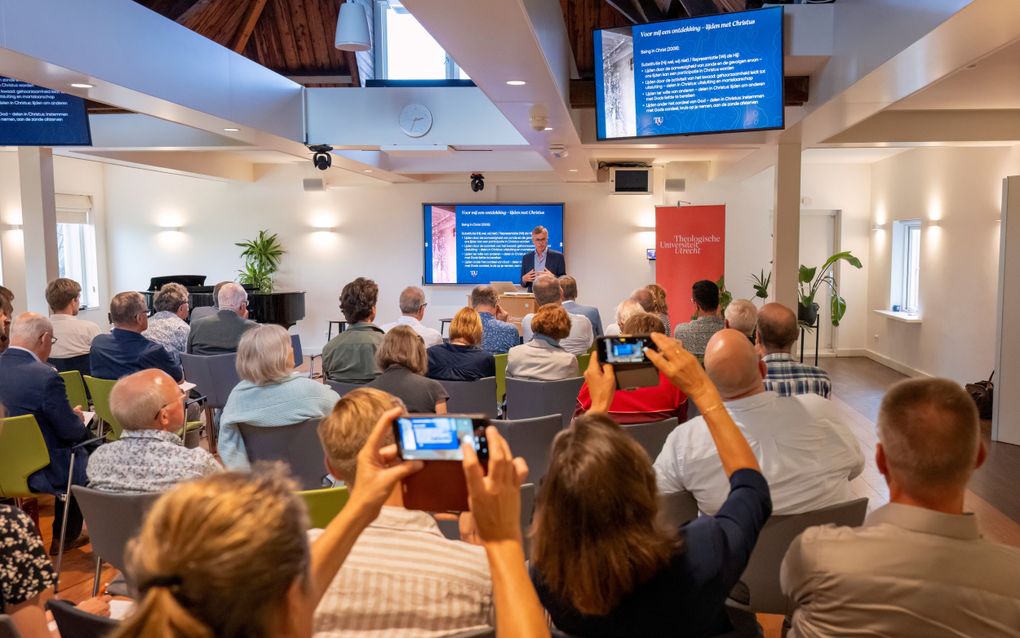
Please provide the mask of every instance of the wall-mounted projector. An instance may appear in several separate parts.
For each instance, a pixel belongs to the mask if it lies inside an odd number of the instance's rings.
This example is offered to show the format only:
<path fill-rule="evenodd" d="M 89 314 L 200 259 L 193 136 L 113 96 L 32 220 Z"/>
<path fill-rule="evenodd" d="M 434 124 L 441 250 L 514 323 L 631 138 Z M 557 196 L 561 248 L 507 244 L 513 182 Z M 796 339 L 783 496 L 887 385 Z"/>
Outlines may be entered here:
<path fill-rule="evenodd" d="M 613 185 L 614 193 L 619 194 L 634 194 L 643 195 L 652 193 L 652 173 L 650 168 L 642 167 L 610 167 L 610 181 Z"/>

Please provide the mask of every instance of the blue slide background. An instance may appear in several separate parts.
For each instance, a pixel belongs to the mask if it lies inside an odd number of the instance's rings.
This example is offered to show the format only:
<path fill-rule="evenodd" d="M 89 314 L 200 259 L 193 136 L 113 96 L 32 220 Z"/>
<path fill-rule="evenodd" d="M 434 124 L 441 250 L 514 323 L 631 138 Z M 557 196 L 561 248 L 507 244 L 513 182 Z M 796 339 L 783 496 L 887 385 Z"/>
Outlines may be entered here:
<path fill-rule="evenodd" d="M 84 99 L 8 78 L 0 77 L 0 146 L 54 146 L 91 145 L 91 135 Z M 52 122 L 32 121 L 17 122 L 11 120 L 31 113 L 59 117 L 61 121 Z M 35 97 L 19 98 L 15 91 L 26 90 L 43 91 Z M 11 102 L 41 102 L 38 104 L 15 104 Z M 39 95 L 44 95 L 51 99 L 40 99 Z"/>
<path fill-rule="evenodd" d="M 437 282 L 433 280 L 431 233 L 433 206 L 451 207 L 443 204 L 424 204 L 424 284 L 456 283 L 472 285 L 487 284 L 493 281 L 519 281 L 522 255 L 534 249 L 531 243 L 531 230 L 539 224 L 549 230 L 549 248 L 563 252 L 563 204 L 510 204 L 456 205 L 456 230 L 457 282 Z M 495 260 L 499 265 L 480 267 L 473 267 L 465 263 L 465 251 L 468 247 L 466 233 L 481 233 L 488 236 L 497 233 L 511 233 L 495 241 L 488 253 L 491 261 Z"/>

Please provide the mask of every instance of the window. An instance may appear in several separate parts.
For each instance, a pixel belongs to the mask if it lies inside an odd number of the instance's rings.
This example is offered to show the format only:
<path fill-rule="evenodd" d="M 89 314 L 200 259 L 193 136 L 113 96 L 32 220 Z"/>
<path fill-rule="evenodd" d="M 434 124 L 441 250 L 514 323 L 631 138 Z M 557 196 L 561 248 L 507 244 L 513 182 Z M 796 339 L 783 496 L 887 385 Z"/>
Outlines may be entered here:
<path fill-rule="evenodd" d="M 380 0 L 376 5 L 375 78 L 381 80 L 449 80 L 470 79 L 416 19 L 396 0 Z"/>
<path fill-rule="evenodd" d="M 921 311 L 920 298 L 920 265 L 921 243 L 921 220 L 893 221 L 893 239 L 892 274 L 890 304 L 892 309 L 912 314 L 917 314 Z"/>
<path fill-rule="evenodd" d="M 87 196 L 63 195 L 57 194 L 57 235 L 58 275 L 78 281 L 82 288 L 81 303 L 82 308 L 99 307 L 98 276 L 98 266 L 94 220 L 91 211 L 91 198 Z"/>

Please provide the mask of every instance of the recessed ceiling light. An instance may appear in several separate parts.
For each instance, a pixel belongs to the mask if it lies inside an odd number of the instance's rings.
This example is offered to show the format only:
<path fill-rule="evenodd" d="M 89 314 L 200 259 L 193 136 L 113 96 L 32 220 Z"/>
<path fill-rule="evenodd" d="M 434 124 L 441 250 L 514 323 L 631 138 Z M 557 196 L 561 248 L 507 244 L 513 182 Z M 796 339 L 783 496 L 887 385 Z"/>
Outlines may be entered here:
<path fill-rule="evenodd" d="M 578 171 L 578 169 L 572 168 L 573 169 L 568 169 L 568 172 L 575 173 L 579 172 Z"/>
<path fill-rule="evenodd" d="M 240 130 L 239 128 L 231 127 L 227 127 L 223 129 L 226 132 L 239 132 Z"/>
<path fill-rule="evenodd" d="M 544 128 L 544 131 L 552 131 L 553 129 L 553 127 L 548 127 L 548 126 Z"/>
<path fill-rule="evenodd" d="M 512 86 L 521 86 L 526 85 L 526 81 L 520 80 L 508 80 L 505 84 Z"/>
<path fill-rule="evenodd" d="M 74 88 L 85 89 L 89 89 L 94 88 L 94 85 L 87 83 L 71 83 L 70 86 Z"/>
<path fill-rule="evenodd" d="M 364 169 L 365 174 L 366 173 L 370 173 L 374 172 L 373 169 Z"/>

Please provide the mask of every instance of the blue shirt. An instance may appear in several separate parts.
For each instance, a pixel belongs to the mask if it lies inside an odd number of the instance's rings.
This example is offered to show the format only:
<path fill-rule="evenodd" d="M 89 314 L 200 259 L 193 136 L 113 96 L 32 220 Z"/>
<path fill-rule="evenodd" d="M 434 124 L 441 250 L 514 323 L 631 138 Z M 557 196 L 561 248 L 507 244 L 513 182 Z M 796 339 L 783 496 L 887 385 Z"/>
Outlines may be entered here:
<path fill-rule="evenodd" d="M 541 255 L 535 250 L 535 262 L 534 269 L 536 273 L 542 273 L 546 268 L 546 259 L 548 255 L 548 248 Z"/>
<path fill-rule="evenodd" d="M 495 362 L 493 354 L 474 346 L 451 344 L 432 345 L 427 351 L 428 361 L 428 369 L 427 376 L 434 379 L 456 381 L 472 381 L 482 378 L 495 376 Z"/>
<path fill-rule="evenodd" d="M 162 370 L 179 382 L 183 379 L 183 371 L 179 362 L 161 345 L 148 339 L 141 334 L 127 330 L 115 328 L 108 334 L 100 334 L 93 340 L 90 355 L 90 366 L 93 376 L 105 379 L 117 379 L 141 370 L 153 368 Z"/>
<path fill-rule="evenodd" d="M 816 394 L 825 398 L 829 398 L 831 391 L 831 382 L 827 372 L 820 368 L 798 362 L 788 353 L 772 353 L 761 358 L 766 365 L 767 373 L 763 383 L 767 391 L 774 391 L 781 396 L 785 397 L 808 394 Z"/>
<path fill-rule="evenodd" d="M 509 323 L 498 320 L 489 312 L 479 312 L 483 327 L 482 349 L 494 354 L 503 354 L 508 352 L 510 348 L 521 343 L 520 334 L 515 326 Z"/>

